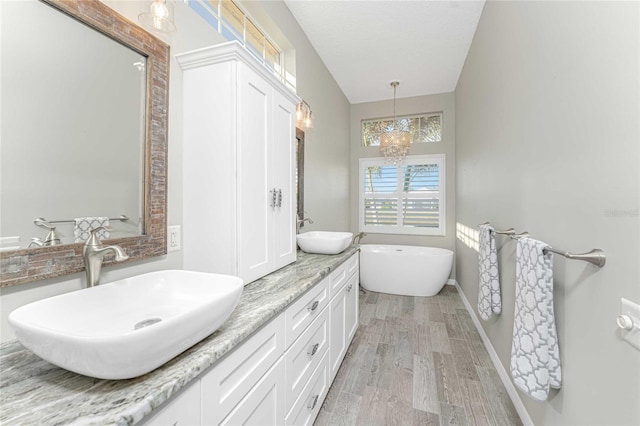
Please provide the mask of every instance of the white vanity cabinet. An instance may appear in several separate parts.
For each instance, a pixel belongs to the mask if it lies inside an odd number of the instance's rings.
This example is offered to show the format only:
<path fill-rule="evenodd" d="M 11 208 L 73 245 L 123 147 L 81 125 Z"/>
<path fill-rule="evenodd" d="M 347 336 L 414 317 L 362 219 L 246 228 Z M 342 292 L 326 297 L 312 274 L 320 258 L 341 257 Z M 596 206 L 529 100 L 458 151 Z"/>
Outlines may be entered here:
<path fill-rule="evenodd" d="M 330 323 L 331 327 L 330 332 L 330 354 L 329 365 L 330 363 L 331 381 L 335 377 L 348 348 L 358 327 L 358 308 L 359 302 L 358 295 L 359 287 L 358 256 L 356 255 L 348 260 L 332 274 L 332 290 L 330 308 Z"/>
<path fill-rule="evenodd" d="M 358 297 L 358 254 L 356 253 L 326 277 L 218 362 L 144 423 L 150 425 L 312 425 L 319 412 L 337 370 L 357 329 Z"/>
<path fill-rule="evenodd" d="M 163 426 L 190 426 L 202 424 L 201 411 L 201 385 L 200 380 L 196 380 L 176 396 L 161 406 L 157 412 L 147 419 L 141 422 L 146 425 Z"/>
<path fill-rule="evenodd" d="M 283 315 L 279 315 L 245 342 L 224 358 L 202 377 L 202 423 L 206 425 L 216 425 L 230 421 L 229 416 L 236 420 L 242 418 L 244 410 L 250 412 L 257 408 L 256 404 L 269 403 L 271 408 L 262 405 L 260 412 L 282 413 L 284 409 L 284 365 L 281 361 L 278 368 L 272 367 L 280 360 L 285 351 L 284 334 L 285 323 Z M 261 389 L 255 389 L 260 384 Z M 263 395 L 260 399 L 257 395 Z M 247 407 L 253 407 L 249 411 Z"/>
<path fill-rule="evenodd" d="M 295 222 L 295 107 L 299 99 L 238 44 L 233 42 L 202 49 L 176 56 L 183 70 L 183 235 L 184 269 L 237 275 L 249 283 L 296 260 Z"/>

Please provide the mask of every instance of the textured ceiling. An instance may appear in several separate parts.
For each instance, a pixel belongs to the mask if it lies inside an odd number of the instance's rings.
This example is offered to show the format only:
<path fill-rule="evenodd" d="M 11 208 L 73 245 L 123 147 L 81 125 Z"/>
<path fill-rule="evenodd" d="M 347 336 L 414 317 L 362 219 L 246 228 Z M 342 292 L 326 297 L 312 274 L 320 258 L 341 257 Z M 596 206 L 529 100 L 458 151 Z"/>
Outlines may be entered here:
<path fill-rule="evenodd" d="M 464 1 L 397 0 L 393 1 L 358 0 L 343 1 L 297 0 L 284 0 L 286 4 L 348 99 L 352 104 L 393 98 L 393 91 L 388 83 L 395 80 L 401 82 L 397 94 L 398 98 L 448 92 L 454 91 L 475 31 L 485 0 Z"/>

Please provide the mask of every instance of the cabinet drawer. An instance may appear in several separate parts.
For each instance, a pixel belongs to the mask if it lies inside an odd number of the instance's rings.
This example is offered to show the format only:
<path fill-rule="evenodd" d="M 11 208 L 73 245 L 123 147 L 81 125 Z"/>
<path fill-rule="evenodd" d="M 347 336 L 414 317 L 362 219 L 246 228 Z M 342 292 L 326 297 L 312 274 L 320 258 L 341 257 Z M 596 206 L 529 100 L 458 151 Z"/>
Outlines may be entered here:
<path fill-rule="evenodd" d="M 329 300 L 328 288 L 329 278 L 327 277 L 287 308 L 285 312 L 286 322 L 285 342 L 287 349 L 295 341 L 327 305 Z"/>
<path fill-rule="evenodd" d="M 141 423 L 148 426 L 162 426 L 166 425 L 181 426 L 189 426 L 201 424 L 200 412 L 201 400 L 200 398 L 201 386 L 200 380 L 196 380 L 190 384 L 180 393 L 162 405 L 158 411 L 146 420 Z"/>
<path fill-rule="evenodd" d="M 246 341 L 240 345 L 212 368 L 202 379 L 202 418 L 204 424 L 219 424 L 222 420 L 247 394 L 284 352 L 284 315 L 279 315 Z"/>
<path fill-rule="evenodd" d="M 319 412 L 330 385 L 329 380 L 329 358 L 327 352 L 324 356 L 286 418 L 285 419 L 285 425 L 312 425 Z"/>
<path fill-rule="evenodd" d="M 329 309 L 325 308 L 305 331 L 292 345 L 287 351 L 285 355 L 286 375 L 286 394 L 285 398 L 287 411 L 289 410 L 305 386 L 324 355 L 328 348 Z"/>
<path fill-rule="evenodd" d="M 359 258 L 357 254 L 355 254 L 351 257 L 332 272 L 329 276 L 331 282 L 330 287 L 330 296 L 331 298 L 338 293 L 343 288 L 347 281 L 358 269 L 358 262 Z"/>
<path fill-rule="evenodd" d="M 223 425 L 235 426 L 239 425 L 248 426 L 277 425 L 282 424 L 282 419 L 284 415 L 284 365 L 281 358 L 249 392 L 243 400 L 238 403 L 228 415 L 220 424 Z M 205 421 L 203 425 L 211 425 Z M 218 423 L 210 423 L 213 425 Z"/>
<path fill-rule="evenodd" d="M 347 277 L 351 277 L 353 274 L 359 270 L 359 254 L 357 253 L 345 262 L 347 266 Z"/>

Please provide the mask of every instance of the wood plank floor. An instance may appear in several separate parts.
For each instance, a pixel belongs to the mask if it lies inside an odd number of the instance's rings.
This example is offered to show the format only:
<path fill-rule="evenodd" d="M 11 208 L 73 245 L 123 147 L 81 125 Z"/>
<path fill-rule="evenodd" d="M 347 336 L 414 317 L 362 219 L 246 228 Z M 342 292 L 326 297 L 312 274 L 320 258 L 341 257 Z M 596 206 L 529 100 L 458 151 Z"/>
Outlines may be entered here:
<path fill-rule="evenodd" d="M 457 292 L 455 287 L 448 285 L 435 297 L 412 297 L 360 291 L 360 325 L 315 423 L 316 426 L 331 425 L 506 425 L 522 425 L 521 421 Z"/>

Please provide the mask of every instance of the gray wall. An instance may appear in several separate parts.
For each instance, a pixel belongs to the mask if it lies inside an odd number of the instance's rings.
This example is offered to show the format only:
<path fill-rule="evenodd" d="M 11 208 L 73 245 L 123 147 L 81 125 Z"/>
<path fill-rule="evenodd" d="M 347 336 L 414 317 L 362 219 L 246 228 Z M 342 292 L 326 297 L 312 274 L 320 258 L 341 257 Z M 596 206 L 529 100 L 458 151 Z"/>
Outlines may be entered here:
<path fill-rule="evenodd" d="M 349 104 L 284 4 L 280 0 L 267 3 L 267 16 L 286 34 L 296 52 L 298 93 L 311 104 L 316 119 L 314 128 L 307 132 L 306 149 L 306 194 L 305 205 L 310 217 L 315 218 L 317 229 L 336 230 L 347 230 L 349 221 L 349 184 L 348 180 L 349 158 L 348 138 L 349 134 Z M 164 40 L 171 44 L 168 175 L 168 225 L 182 225 L 182 71 L 173 56 L 179 53 L 227 41 L 181 1 L 175 1 L 174 6 L 178 31 Z M 83 274 L 73 274 L 68 276 L 0 289 L 0 337 L 3 342 L 15 337 L 7 322 L 7 317 L 12 310 L 27 303 L 82 288 L 84 280 Z M 103 269 L 103 283 L 151 271 L 182 268 L 182 251 L 177 251 L 161 257 L 123 266 L 114 266 Z M 109 0 L 105 3 L 132 21 L 137 23 L 137 15 L 148 6 L 148 1 L 131 1 Z"/>
<path fill-rule="evenodd" d="M 259 2 L 295 49 L 296 63 L 297 94 L 310 104 L 314 119 L 314 127 L 305 131 L 305 195 L 304 206 L 307 216 L 314 220 L 314 224 L 304 226 L 303 232 L 312 230 L 345 231 L 349 230 L 349 103 L 284 2 L 280 1 Z"/>
<path fill-rule="evenodd" d="M 437 112 L 443 112 L 442 141 L 437 143 L 413 144 L 408 155 L 427 154 L 446 154 L 446 189 L 445 193 L 446 201 L 446 219 L 445 236 L 428 236 L 368 233 L 362 242 L 369 244 L 388 244 L 419 245 L 444 248 L 454 250 L 455 246 L 455 136 L 456 123 L 454 93 L 440 94 L 396 99 L 397 116 Z M 361 120 L 388 117 L 393 115 L 393 100 L 355 104 L 351 106 L 351 136 L 350 140 L 351 156 L 350 188 L 351 194 L 351 231 L 358 232 L 359 196 L 359 182 L 358 178 L 360 158 L 380 157 L 379 147 L 363 147 L 361 143 L 362 137 Z"/>
<path fill-rule="evenodd" d="M 555 306 L 563 373 L 563 385 L 560 391 L 551 393 L 548 401 L 540 404 L 520 394 L 535 425 L 640 424 L 640 353 L 622 340 L 615 324 L 621 297 L 640 302 L 639 149 L 639 4 L 635 2 L 488 2 L 485 7 L 456 90 L 457 219 L 459 228 L 457 247 L 457 280 L 473 307 L 477 302 L 477 225 L 489 219 L 496 228 L 513 227 L 560 249 L 577 252 L 601 247 L 609 257 L 604 268 L 555 256 L 554 263 Z M 503 297 L 503 314 L 482 325 L 508 372 L 514 306 L 514 241 L 497 237 Z"/>

